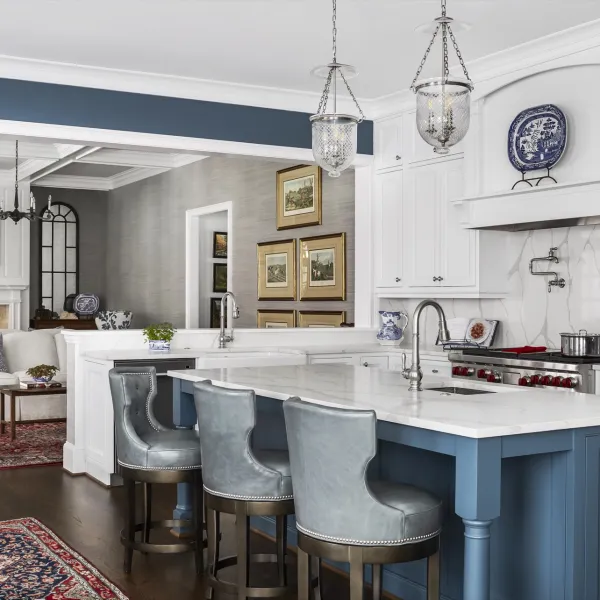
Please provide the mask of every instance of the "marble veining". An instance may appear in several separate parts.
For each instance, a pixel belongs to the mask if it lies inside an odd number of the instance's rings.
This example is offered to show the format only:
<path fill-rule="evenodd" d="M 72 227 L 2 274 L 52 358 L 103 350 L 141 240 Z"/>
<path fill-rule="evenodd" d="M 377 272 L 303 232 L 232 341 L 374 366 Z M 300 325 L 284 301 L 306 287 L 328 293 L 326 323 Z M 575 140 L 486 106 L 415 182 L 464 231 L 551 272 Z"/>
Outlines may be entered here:
<path fill-rule="evenodd" d="M 600 401 L 596 396 L 561 390 L 538 390 L 486 384 L 465 384 L 446 378 L 425 376 L 423 392 L 409 392 L 407 382 L 399 372 L 342 365 L 304 365 L 294 366 L 168 371 L 169 376 L 189 381 L 211 380 L 216 384 L 234 388 L 253 389 L 259 395 L 284 400 L 293 395 L 318 404 L 352 409 L 375 410 L 379 420 L 473 438 L 483 438 L 596 426 L 600 426 Z M 426 389 L 446 385 L 474 388 L 497 393 L 466 396 L 449 395 Z"/>
<path fill-rule="evenodd" d="M 495 346 L 542 345 L 552 348 L 560 348 L 560 333 L 577 331 L 582 328 L 592 332 L 600 332 L 600 226 L 582 226 L 576 227 L 508 233 L 507 251 L 509 255 L 509 293 L 505 299 L 438 299 L 448 317 L 480 317 L 500 320 L 501 324 L 496 335 Z M 566 281 L 566 288 L 547 293 L 547 277 L 533 277 L 529 272 L 529 260 L 534 257 L 546 256 L 550 247 L 558 247 L 559 265 L 551 265 Z M 420 299 L 381 299 L 379 305 L 381 310 L 405 310 L 411 315 Z M 437 331 L 437 318 L 434 311 L 428 309 L 423 324 L 423 340 L 431 344 L 435 342 Z"/>

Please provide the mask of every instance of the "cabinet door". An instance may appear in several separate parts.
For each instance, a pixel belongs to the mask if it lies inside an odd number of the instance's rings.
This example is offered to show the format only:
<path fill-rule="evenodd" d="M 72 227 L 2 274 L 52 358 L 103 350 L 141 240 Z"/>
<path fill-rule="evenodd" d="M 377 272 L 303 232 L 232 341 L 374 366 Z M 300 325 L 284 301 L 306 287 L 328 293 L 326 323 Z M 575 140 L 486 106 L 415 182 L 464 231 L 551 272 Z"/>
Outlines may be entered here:
<path fill-rule="evenodd" d="M 441 215 L 440 273 L 443 279 L 441 283 L 442 287 L 463 287 L 476 285 L 476 231 L 465 229 L 461 224 L 459 218 L 459 210 L 450 202 L 464 196 L 464 168 L 463 159 L 459 159 L 441 163 L 441 186 L 442 190 L 440 211 Z"/>
<path fill-rule="evenodd" d="M 389 168 L 400 166 L 402 163 L 402 116 L 392 118 L 380 121 L 375 124 L 374 140 L 375 144 L 375 168 L 379 170 Z"/>
<path fill-rule="evenodd" d="M 376 188 L 374 212 L 375 262 L 375 286 L 381 288 L 403 287 L 403 250 L 402 243 L 404 214 L 403 203 L 403 170 L 397 170 L 376 175 Z"/>
<path fill-rule="evenodd" d="M 407 214 L 405 231 L 406 249 L 409 256 L 408 279 L 407 284 L 411 287 L 439 287 L 438 257 L 440 222 L 439 198 L 441 193 L 439 171 L 439 165 L 433 164 L 411 168 L 406 171 L 405 205 Z"/>

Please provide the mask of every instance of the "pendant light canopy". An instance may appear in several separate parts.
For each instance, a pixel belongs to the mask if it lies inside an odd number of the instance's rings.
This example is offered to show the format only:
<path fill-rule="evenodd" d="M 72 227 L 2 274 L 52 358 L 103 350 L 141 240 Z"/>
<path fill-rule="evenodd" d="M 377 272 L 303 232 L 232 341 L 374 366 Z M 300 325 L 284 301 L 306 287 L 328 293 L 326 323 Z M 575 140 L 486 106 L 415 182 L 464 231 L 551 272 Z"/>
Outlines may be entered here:
<path fill-rule="evenodd" d="M 468 131 L 470 120 L 470 96 L 473 86 L 451 27 L 454 20 L 446 15 L 446 0 L 441 0 L 442 15 L 434 20 L 435 30 L 411 86 L 417 97 L 417 128 L 424 141 L 433 146 L 435 152 L 442 155 L 448 153 L 450 148 L 462 140 Z M 424 80 L 418 80 L 436 39 L 440 32 L 442 43 L 442 72 L 441 77 Z M 450 78 L 448 60 L 448 37 L 450 39 L 466 78 Z"/>
<path fill-rule="evenodd" d="M 364 119 L 364 115 L 348 83 L 348 79 L 358 75 L 354 67 L 337 62 L 337 28 L 336 24 L 337 12 L 336 0 L 332 0 L 333 4 L 333 15 L 332 19 L 333 27 L 333 59 L 331 63 L 314 69 L 311 74 L 325 79 L 325 84 L 317 113 L 310 118 L 312 125 L 312 147 L 315 160 L 332 177 L 339 177 L 341 173 L 351 165 L 357 152 L 357 125 Z M 359 117 L 351 115 L 337 113 L 337 86 L 339 82 L 343 83 L 358 109 Z M 332 112 L 327 112 L 328 105 L 330 98 L 330 92 L 332 96 Z"/>

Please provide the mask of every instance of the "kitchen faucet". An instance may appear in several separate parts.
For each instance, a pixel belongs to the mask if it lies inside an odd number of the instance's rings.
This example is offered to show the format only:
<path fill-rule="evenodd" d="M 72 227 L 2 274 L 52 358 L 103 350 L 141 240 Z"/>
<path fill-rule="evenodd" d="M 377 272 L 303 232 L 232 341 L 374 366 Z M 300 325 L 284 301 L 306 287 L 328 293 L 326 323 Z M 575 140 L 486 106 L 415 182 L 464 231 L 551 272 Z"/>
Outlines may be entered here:
<path fill-rule="evenodd" d="M 424 308 L 431 306 L 437 311 L 439 320 L 439 339 L 442 343 L 450 341 L 450 335 L 447 326 L 445 314 L 442 308 L 436 301 L 430 300 L 423 300 L 416 308 L 413 316 L 412 335 L 412 364 L 410 368 L 406 368 L 406 354 L 402 354 L 402 373 L 404 377 L 409 380 L 409 391 L 422 391 L 421 383 L 423 376 L 420 364 L 420 354 L 419 345 L 420 317 Z"/>
<path fill-rule="evenodd" d="M 233 341 L 234 337 L 234 332 L 233 323 L 231 323 L 231 328 L 229 336 L 225 331 L 226 325 L 226 311 L 227 299 L 230 298 L 233 305 L 232 314 L 233 319 L 239 318 L 240 313 L 234 295 L 231 291 L 227 291 L 221 298 L 220 307 L 220 323 L 219 346 L 220 349 L 226 348 L 226 344 Z"/>

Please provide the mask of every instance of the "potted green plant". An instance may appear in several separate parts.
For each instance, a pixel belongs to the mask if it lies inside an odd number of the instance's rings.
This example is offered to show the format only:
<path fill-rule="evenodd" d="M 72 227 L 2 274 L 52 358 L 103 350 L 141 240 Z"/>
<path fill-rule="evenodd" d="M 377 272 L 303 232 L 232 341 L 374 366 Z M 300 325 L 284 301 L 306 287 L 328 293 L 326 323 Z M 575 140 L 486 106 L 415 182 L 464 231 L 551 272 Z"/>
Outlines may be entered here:
<path fill-rule="evenodd" d="M 170 344 L 176 332 L 176 330 L 171 323 L 166 322 L 164 323 L 154 324 L 150 325 L 143 329 L 144 338 L 149 344 L 149 349 L 155 351 L 170 351 Z"/>
<path fill-rule="evenodd" d="M 58 371 L 57 367 L 49 365 L 42 364 L 33 367 L 27 370 L 26 372 L 34 381 L 39 382 L 47 383 L 52 380 Z"/>

